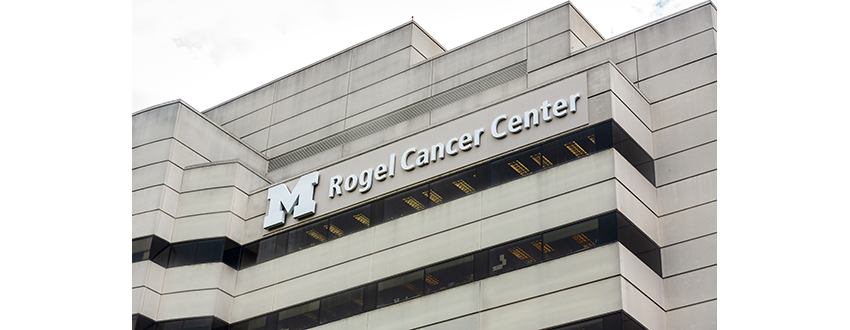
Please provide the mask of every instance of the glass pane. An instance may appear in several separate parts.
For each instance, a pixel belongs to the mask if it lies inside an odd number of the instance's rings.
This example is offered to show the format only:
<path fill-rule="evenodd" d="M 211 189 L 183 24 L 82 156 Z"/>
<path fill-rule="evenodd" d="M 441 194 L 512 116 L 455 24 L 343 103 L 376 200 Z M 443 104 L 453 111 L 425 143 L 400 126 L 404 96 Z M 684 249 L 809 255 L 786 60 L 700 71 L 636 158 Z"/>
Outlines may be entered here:
<path fill-rule="evenodd" d="M 476 173 L 476 169 L 471 169 L 459 173 L 436 181 L 429 185 L 430 191 L 430 205 L 433 206 L 448 202 L 476 192 L 482 189 L 477 182 Z"/>
<path fill-rule="evenodd" d="M 304 329 L 318 325 L 319 301 L 315 301 L 313 302 L 309 303 L 282 311 L 279 313 L 277 327 L 276 329 L 285 330 L 297 330 Z"/>
<path fill-rule="evenodd" d="M 265 329 L 266 325 L 266 316 L 262 316 L 257 318 L 256 318 L 243 322 L 231 326 L 230 330 L 258 330 Z"/>
<path fill-rule="evenodd" d="M 400 218 L 407 215 L 423 210 L 428 207 L 430 198 L 428 186 L 427 185 L 424 185 L 390 196 L 384 199 L 384 220 L 388 221 Z"/>
<path fill-rule="evenodd" d="M 169 267 L 173 267 L 192 264 L 194 261 L 195 254 L 197 246 L 197 242 L 189 242 L 191 243 L 173 244 L 170 252 L 171 254 L 169 260 Z"/>
<path fill-rule="evenodd" d="M 556 258 L 597 246 L 598 242 L 598 219 L 594 219 L 585 221 L 543 234 L 543 250 L 546 261 Z"/>
<path fill-rule="evenodd" d="M 289 232 L 285 232 L 275 236 L 275 258 L 280 257 L 286 254 L 287 247 L 288 243 Z"/>
<path fill-rule="evenodd" d="M 320 304 L 321 308 L 320 317 L 320 323 L 325 323 L 340 319 L 363 312 L 363 287 L 361 287 L 350 291 L 322 299 Z"/>
<path fill-rule="evenodd" d="M 657 245 L 621 214 L 617 213 L 618 223 L 618 240 L 630 251 L 642 261 L 650 268 L 661 277 L 661 270 L 660 251 Z"/>
<path fill-rule="evenodd" d="M 157 330 L 181 330 L 183 321 L 179 320 L 180 321 L 173 321 L 169 322 L 161 323 L 156 326 Z"/>
<path fill-rule="evenodd" d="M 189 320 L 185 320 L 183 326 L 183 330 L 210 330 L 212 326 L 212 319 L 210 316 L 209 318 L 193 319 Z"/>
<path fill-rule="evenodd" d="M 262 263 L 271 259 L 274 257 L 276 246 L 276 237 L 271 237 L 260 240 L 259 244 L 259 248 L 257 256 L 257 263 Z"/>
<path fill-rule="evenodd" d="M 373 226 L 371 204 L 365 205 L 329 218 L 328 230 L 329 234 L 329 239 L 332 240 Z"/>
<path fill-rule="evenodd" d="M 622 322 L 622 329 L 625 330 L 646 330 L 645 328 L 631 318 L 626 314 L 621 312 L 623 324 Z"/>
<path fill-rule="evenodd" d="M 539 246 L 542 237 L 538 235 L 520 241 L 507 244 L 489 250 L 489 271 L 491 276 L 496 275 L 531 265 L 542 260 L 542 252 L 532 243 L 536 243 Z"/>
<path fill-rule="evenodd" d="M 225 244 L 222 262 L 234 269 L 238 269 L 239 256 L 241 252 L 241 248 L 239 244 L 229 239 L 225 239 Z"/>
<path fill-rule="evenodd" d="M 424 280 L 425 294 L 428 294 L 447 289 L 473 281 L 473 255 L 457 259 L 433 266 L 425 269 L 425 276 Z"/>
<path fill-rule="evenodd" d="M 651 183 L 655 185 L 654 164 L 653 159 L 632 139 L 615 123 L 612 128 L 613 132 L 613 147 Z"/>
<path fill-rule="evenodd" d="M 408 274 L 403 275 L 387 280 L 378 283 L 377 307 L 381 307 L 387 305 L 401 302 L 422 295 L 423 281 L 423 271 L 419 270 Z"/>
<path fill-rule="evenodd" d="M 258 252 L 259 248 L 259 241 L 257 241 L 244 246 L 241 250 L 240 269 L 244 269 L 248 267 L 253 266 L 256 262 Z"/>
<path fill-rule="evenodd" d="M 150 255 L 150 249 L 152 238 L 152 236 L 143 238 L 132 240 L 132 262 L 135 262 L 149 259 Z"/>
<path fill-rule="evenodd" d="M 218 239 L 198 242 L 195 260 L 194 263 L 196 264 L 212 262 L 219 262 L 222 260 L 222 256 L 224 247 L 224 238 Z"/>
<path fill-rule="evenodd" d="M 292 253 L 327 241 L 328 231 L 326 227 L 327 223 L 327 218 L 316 222 L 296 229 L 289 232 L 289 244 L 288 253 Z"/>
<path fill-rule="evenodd" d="M 545 161 L 540 158 L 540 152 L 538 147 L 533 149 L 509 155 L 490 163 L 490 176 L 491 186 L 498 185 L 516 179 L 529 175 L 541 169 Z"/>
<path fill-rule="evenodd" d="M 590 320 L 577 323 L 553 329 L 554 330 L 582 330 L 580 329 L 587 330 L 603 330 L 603 319 L 601 318 Z M 610 330 L 609 328 L 604 330 Z M 618 330 L 617 328 L 613 330 Z"/>

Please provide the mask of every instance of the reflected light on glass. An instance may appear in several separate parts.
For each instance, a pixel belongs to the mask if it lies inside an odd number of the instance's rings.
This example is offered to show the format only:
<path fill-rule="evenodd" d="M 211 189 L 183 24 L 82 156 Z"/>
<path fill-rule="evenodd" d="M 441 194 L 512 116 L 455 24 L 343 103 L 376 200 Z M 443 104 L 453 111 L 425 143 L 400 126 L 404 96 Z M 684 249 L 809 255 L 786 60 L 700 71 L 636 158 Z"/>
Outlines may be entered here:
<path fill-rule="evenodd" d="M 422 290 L 418 288 L 415 284 L 409 282 L 404 284 L 404 287 L 413 292 L 417 295 L 421 295 L 422 294 Z"/>
<path fill-rule="evenodd" d="M 426 274 L 425 280 L 427 283 L 431 285 L 435 285 L 439 284 L 439 281 L 434 277 L 430 274 L 428 274 L 427 276 Z"/>
<path fill-rule="evenodd" d="M 586 248 L 594 246 L 594 243 L 587 238 L 584 234 L 578 234 L 571 237 L 579 244 Z"/>
<path fill-rule="evenodd" d="M 541 241 L 539 240 L 535 241 L 530 243 L 537 249 L 540 250 L 542 249 L 542 252 L 547 253 L 553 252 L 555 250 L 548 244 L 544 244 L 541 248 Z"/>
<path fill-rule="evenodd" d="M 591 141 L 591 142 L 595 144 L 595 134 L 593 134 L 586 137 Z"/>
<path fill-rule="evenodd" d="M 531 173 L 519 160 L 515 160 L 515 161 L 508 163 L 509 166 L 522 176 L 523 176 L 527 175 Z"/>
<path fill-rule="evenodd" d="M 404 198 L 403 201 L 418 211 L 422 211 L 425 207 L 423 204 L 413 197 L 409 196 Z"/>
<path fill-rule="evenodd" d="M 366 226 L 370 226 L 370 219 L 364 215 L 362 214 L 357 214 L 352 217 Z"/>
<path fill-rule="evenodd" d="M 438 204 L 439 203 L 442 201 L 442 197 L 438 194 L 432 190 L 430 190 L 430 194 L 429 196 L 429 192 L 422 192 L 425 196 L 430 198 L 433 202 Z"/>
<path fill-rule="evenodd" d="M 539 165 L 544 168 L 553 165 L 545 156 L 540 153 L 539 153 L 529 156 Z"/>
<path fill-rule="evenodd" d="M 577 157 L 581 157 L 587 155 L 587 152 L 580 146 L 574 141 L 570 141 L 570 142 L 564 145 L 571 152 Z"/>
<path fill-rule="evenodd" d="M 310 230 L 306 232 L 309 236 L 321 242 L 325 242 L 326 241 L 326 237 L 314 230 Z"/>
<path fill-rule="evenodd" d="M 475 189 L 462 179 L 452 182 L 455 186 L 467 194 L 474 193 Z"/>
<path fill-rule="evenodd" d="M 326 224 L 324 227 L 330 231 L 330 232 L 338 237 L 340 237 L 344 235 L 344 232 L 339 228 L 332 224 L 331 224 L 329 228 Z"/>
<path fill-rule="evenodd" d="M 507 250 L 517 258 L 523 261 L 527 264 L 529 264 L 535 261 L 535 259 L 533 258 L 528 254 L 521 248 L 517 246 L 509 248 Z"/>

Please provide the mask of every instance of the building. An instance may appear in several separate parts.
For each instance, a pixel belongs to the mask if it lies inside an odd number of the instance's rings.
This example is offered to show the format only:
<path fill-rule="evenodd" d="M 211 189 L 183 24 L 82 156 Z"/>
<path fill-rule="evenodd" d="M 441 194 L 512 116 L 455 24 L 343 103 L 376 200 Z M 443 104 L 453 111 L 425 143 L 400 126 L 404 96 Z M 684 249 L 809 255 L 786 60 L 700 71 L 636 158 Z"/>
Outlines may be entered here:
<path fill-rule="evenodd" d="M 717 293 L 717 201 L 716 8 L 709 1 L 606 40 L 567 2 L 448 51 L 413 20 L 201 113 L 179 99 L 133 113 L 133 329 L 144 329 L 508 329 L 716 329 Z"/>

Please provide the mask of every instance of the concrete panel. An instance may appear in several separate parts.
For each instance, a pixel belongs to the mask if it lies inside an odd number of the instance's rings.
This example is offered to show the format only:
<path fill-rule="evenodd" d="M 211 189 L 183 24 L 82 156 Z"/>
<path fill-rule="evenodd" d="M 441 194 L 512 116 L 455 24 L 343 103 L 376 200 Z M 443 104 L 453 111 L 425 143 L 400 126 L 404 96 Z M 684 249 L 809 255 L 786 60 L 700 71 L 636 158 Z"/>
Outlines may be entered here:
<path fill-rule="evenodd" d="M 662 278 L 658 275 L 624 246 L 619 243 L 610 245 L 617 246 L 619 253 L 619 267 L 620 273 L 626 280 L 637 288 L 645 297 L 651 300 L 650 304 L 664 306 L 665 300 L 663 282 Z"/>
<path fill-rule="evenodd" d="M 143 112 L 132 116 L 132 145 L 134 148 L 140 145 L 163 139 L 172 137 L 177 119 L 179 107 L 179 103 L 175 102 L 161 107 Z"/>
<path fill-rule="evenodd" d="M 527 89 L 526 77 L 520 77 L 503 84 L 475 94 L 437 109 L 430 112 L 431 120 L 432 125 L 447 121 L 477 110 L 481 107 L 502 99 L 509 95 L 515 95 Z"/>
<path fill-rule="evenodd" d="M 590 46 L 603 41 L 603 37 L 593 29 L 586 19 L 580 15 L 572 5 L 570 7 L 570 29 L 585 45 Z"/>
<path fill-rule="evenodd" d="M 156 210 L 160 210 L 170 215 L 175 214 L 176 206 L 177 193 L 173 190 L 163 185 L 153 187 L 139 190 L 132 192 L 133 205 L 132 203 L 132 213 L 135 214 Z"/>
<path fill-rule="evenodd" d="M 431 63 L 429 62 L 414 67 L 401 73 L 349 94 L 346 112 L 347 117 L 358 113 L 411 92 L 422 88 L 430 84 Z"/>
<path fill-rule="evenodd" d="M 617 97 L 610 91 L 594 96 L 588 99 L 589 125 L 594 125 L 610 119 L 612 119 L 612 98 Z"/>
<path fill-rule="evenodd" d="M 213 164 L 206 166 L 193 168 L 185 170 L 180 191 L 187 192 L 204 189 L 226 187 L 232 187 L 237 185 L 237 169 L 242 166 L 237 163 L 225 163 Z M 245 184 L 236 187 L 244 192 L 250 188 Z"/>
<path fill-rule="evenodd" d="M 659 203 L 656 192 L 656 188 L 642 175 L 624 158 L 618 152 L 614 152 L 614 161 L 615 175 L 618 181 L 622 184 L 644 204 L 653 212 L 657 213 Z M 657 243 L 657 236 L 653 236 Z"/>
<path fill-rule="evenodd" d="M 248 201 L 248 206 L 246 211 L 246 215 L 249 219 L 259 215 L 265 216 L 265 212 L 268 210 L 267 206 L 268 202 L 267 197 L 267 190 L 263 189 L 264 190 L 258 190 L 253 194 L 249 196 Z"/>
<path fill-rule="evenodd" d="M 519 302 L 480 313 L 480 329 L 542 329 L 577 321 L 591 316 L 604 314 L 623 309 L 621 280 L 619 276 Z"/>
<path fill-rule="evenodd" d="M 172 267 L 165 270 L 165 275 L 162 287 L 163 294 L 186 291 L 209 289 L 214 289 L 218 288 L 221 281 L 223 268 L 230 268 L 219 261 L 215 263 L 209 263 Z"/>
<path fill-rule="evenodd" d="M 569 30 L 570 26 L 570 10 L 569 5 L 563 3 L 563 5 L 553 9 L 539 16 L 533 18 L 527 22 L 528 26 L 528 44 L 533 45 L 538 42 L 552 36 Z"/>
<path fill-rule="evenodd" d="M 283 99 L 338 76 L 349 71 L 350 51 L 348 51 L 306 68 L 284 78 L 275 83 L 275 101 Z"/>
<path fill-rule="evenodd" d="M 717 53 L 716 40 L 716 31 L 709 30 L 698 34 L 641 55 L 637 59 L 638 72 L 641 80 L 651 77 L 655 75 L 707 56 Z"/>
<path fill-rule="evenodd" d="M 657 189 L 659 207 L 658 212 L 659 216 L 674 212 L 694 206 L 717 200 L 717 171 L 707 173 L 671 184 Z"/>
<path fill-rule="evenodd" d="M 522 23 L 467 45 L 454 49 L 449 53 L 442 56 L 434 60 L 434 68 L 433 77 L 434 81 L 439 81 L 476 66 L 480 64 L 513 52 L 526 46 L 526 23 Z"/>
<path fill-rule="evenodd" d="M 608 59 L 616 63 L 635 57 L 634 38 L 634 34 L 629 34 L 606 42 L 597 46 L 582 49 L 572 55 L 568 58 L 555 63 L 540 70 L 529 72 L 528 78 L 529 86 L 532 87 L 564 75 L 576 72 L 580 70 Z M 588 76 L 588 87 L 589 95 L 593 95 L 590 81 L 590 76 Z"/>
<path fill-rule="evenodd" d="M 134 288 L 143 286 L 154 291 L 156 293 L 161 293 L 162 289 L 163 281 L 166 269 L 156 264 L 149 260 L 132 263 L 132 287 Z"/>
<path fill-rule="evenodd" d="M 132 190 L 137 190 L 143 188 L 150 187 L 155 185 L 164 184 L 170 188 L 179 191 L 182 178 L 183 171 L 171 163 L 166 161 L 134 169 L 132 173 Z"/>
<path fill-rule="evenodd" d="M 247 220 L 243 222 L 242 240 L 237 243 L 244 244 L 254 241 L 261 238 L 266 232 L 263 228 L 263 216 L 258 216 Z"/>
<path fill-rule="evenodd" d="M 347 157 L 364 151 L 369 150 L 381 145 L 398 140 L 398 138 L 420 130 L 429 126 L 429 115 L 425 114 L 395 125 L 375 133 L 343 145 L 342 152 L 342 157 Z"/>
<path fill-rule="evenodd" d="M 180 195 L 180 201 L 177 208 L 177 217 L 184 217 L 194 215 L 218 212 L 225 212 L 229 211 L 240 217 L 244 218 L 245 209 L 247 201 L 247 195 L 233 187 L 225 187 L 184 193 Z"/>
<path fill-rule="evenodd" d="M 154 234 L 170 242 L 174 221 L 172 217 L 159 210 L 154 211 L 148 212 L 132 216 L 132 238 L 136 238 Z"/>
<path fill-rule="evenodd" d="M 696 330 L 702 330 L 717 329 L 717 301 L 715 300 L 667 312 L 667 329 Z"/>
<path fill-rule="evenodd" d="M 371 280 L 376 280 L 403 273 L 409 270 L 456 257 L 480 249 L 480 223 L 473 223 L 415 241 L 373 254 L 373 262 L 371 274 Z"/>
<path fill-rule="evenodd" d="M 267 174 L 267 177 L 274 182 L 279 182 L 285 179 L 292 178 L 316 169 L 321 164 L 326 164 L 331 162 L 338 161 L 341 157 L 343 146 L 338 146 L 322 152 L 300 161 L 276 170 Z M 291 150 L 282 145 L 268 150 L 268 156 L 270 159 L 280 155 Z"/>
<path fill-rule="evenodd" d="M 132 313 L 134 314 L 139 313 L 151 319 L 156 320 L 158 316 L 158 310 L 160 306 L 160 300 L 161 298 L 159 294 L 145 287 L 140 287 L 132 289 Z"/>
<path fill-rule="evenodd" d="M 644 233 L 658 245 L 660 241 L 657 217 L 631 192 L 627 190 L 624 186 L 617 182 L 616 186 L 617 202 L 617 210 L 621 212 L 625 217 L 638 227 L 639 230 Z"/>
<path fill-rule="evenodd" d="M 611 90 L 611 77 L 613 76 L 611 72 L 612 66 L 607 61 L 595 63 L 597 64 L 591 68 L 585 68 L 588 81 L 588 96 L 594 96 L 600 93 Z M 528 77 L 531 81 L 531 76 Z"/>
<path fill-rule="evenodd" d="M 351 69 L 354 69 L 399 50 L 407 46 L 411 45 L 413 24 L 402 26 L 397 29 L 382 35 L 359 46 L 351 50 L 352 55 L 351 60 Z"/>
<path fill-rule="evenodd" d="M 212 121 L 220 125 L 233 119 L 234 118 L 233 106 L 233 102 L 228 102 L 203 111 L 203 115 L 208 118 Z"/>
<path fill-rule="evenodd" d="M 426 58 L 430 58 L 441 53 L 445 52 L 435 41 L 426 35 L 426 33 L 419 29 L 419 27 L 413 24 L 412 29 L 412 46 L 420 53 Z"/>
<path fill-rule="evenodd" d="M 447 330 L 466 329 L 466 330 L 479 328 L 479 318 L 477 314 L 474 314 L 462 317 L 439 323 L 424 327 L 418 329 L 425 330 Z"/>
<path fill-rule="evenodd" d="M 348 90 L 349 74 L 345 74 L 300 92 L 275 103 L 272 107 L 272 116 L 271 123 L 278 123 L 285 119 L 304 113 L 316 107 L 345 95 Z"/>
<path fill-rule="evenodd" d="M 267 287 L 262 289 L 238 296 L 233 298 L 231 314 L 231 323 L 239 322 L 246 319 L 264 314 L 272 311 L 274 299 L 275 287 Z"/>
<path fill-rule="evenodd" d="M 571 48 L 570 45 L 570 32 L 564 32 L 542 41 L 527 48 L 528 58 L 527 70 L 532 71 L 552 63 L 563 59 L 569 57 Z"/>
<path fill-rule="evenodd" d="M 323 296 L 353 288 L 364 284 L 369 281 L 369 271 L 371 264 L 371 258 L 361 258 L 352 261 L 343 263 L 334 267 L 322 270 L 275 285 L 274 310 L 277 310 L 303 303 Z"/>
<path fill-rule="evenodd" d="M 431 95 L 429 88 L 426 87 L 377 106 L 354 115 L 350 116 L 345 119 L 345 129 L 350 128 L 378 118 L 409 105 L 413 104 L 426 98 Z"/>
<path fill-rule="evenodd" d="M 491 73 L 520 62 L 526 59 L 526 53 L 525 49 L 522 49 L 491 61 L 438 82 L 432 85 L 432 96 L 447 90 L 461 85 L 479 78 Z"/>
<path fill-rule="evenodd" d="M 507 211 L 521 206 L 544 201 L 554 196 L 605 180 L 614 177 L 613 150 L 606 150 L 547 170 L 482 191 L 481 217 L 488 217 L 501 214 Z"/>
<path fill-rule="evenodd" d="M 268 145 L 269 128 L 265 128 L 265 129 L 249 135 L 242 138 L 242 141 L 261 152 L 264 156 Z"/>
<path fill-rule="evenodd" d="M 367 255 L 371 252 L 374 229 L 370 228 L 329 242 L 312 247 L 309 252 L 296 252 L 239 271 L 239 276 L 236 283 L 236 292 L 239 294 L 262 287 L 282 282 L 305 274 L 353 260 Z M 315 258 L 318 254 L 321 258 Z"/>
<path fill-rule="evenodd" d="M 232 213 L 226 212 L 213 213 L 179 218 L 174 220 L 174 227 L 172 235 L 172 241 L 176 242 L 206 238 L 229 236 L 233 222 L 233 220 L 243 221 Z"/>
<path fill-rule="evenodd" d="M 645 151 L 652 157 L 655 153 L 652 133 L 649 129 L 647 124 L 643 122 L 636 116 L 634 112 L 629 109 L 616 94 L 612 98 L 611 109 L 612 117 L 618 125 Z M 646 106 L 648 111 L 648 104 L 642 101 Z M 646 112 L 648 120 L 649 112 Z"/>
<path fill-rule="evenodd" d="M 713 27 L 711 11 L 711 5 L 705 3 L 705 5 L 690 11 L 662 21 L 635 32 L 637 52 L 641 54 L 651 50 L 700 32 Z"/>
<path fill-rule="evenodd" d="M 172 148 L 171 153 L 168 159 L 179 167 L 184 168 L 191 165 L 201 164 L 209 162 L 210 160 L 197 152 L 189 148 L 178 140 L 173 139 L 171 140 Z"/>
<path fill-rule="evenodd" d="M 209 289 L 205 290 L 192 291 L 161 295 L 158 313 L 158 320 L 166 320 L 182 318 L 186 318 L 215 315 L 223 318 L 227 316 L 216 314 L 216 307 L 219 303 L 219 293 L 222 292 L 217 289 Z"/>
<path fill-rule="evenodd" d="M 231 313 L 233 298 L 226 293 L 217 290 L 217 294 L 214 308 L 213 315 L 226 322 L 231 322 Z"/>
<path fill-rule="evenodd" d="M 344 122 L 341 121 L 322 127 L 291 140 L 276 145 L 270 141 L 270 146 L 272 146 L 268 151 L 269 159 L 273 158 L 279 155 L 296 149 L 317 141 L 326 137 L 343 131 Z M 279 128 L 281 132 L 285 132 L 289 128 L 294 128 L 292 122 L 292 124 L 284 122 Z M 320 164 L 313 163 L 314 166 Z M 278 127 L 273 128 L 278 130 Z"/>
<path fill-rule="evenodd" d="M 364 313 L 328 323 L 319 326 L 312 329 L 321 330 L 363 330 L 367 329 L 368 319 L 369 313 Z"/>
<path fill-rule="evenodd" d="M 418 63 L 419 63 L 425 60 L 425 58 L 419 51 L 414 48 L 411 48 L 409 64 L 411 67 Z"/>
<path fill-rule="evenodd" d="M 239 159 L 249 166 L 262 173 L 264 172 L 267 162 L 261 155 L 251 149 L 240 140 L 229 135 L 223 130 L 217 127 L 202 115 L 190 109 L 183 107 L 175 131 L 175 138 L 187 146 L 192 150 L 210 161 L 217 161 Z M 175 162 L 179 166 L 183 167 L 179 163 Z"/>
<path fill-rule="evenodd" d="M 672 276 L 698 268 L 717 264 L 717 234 L 711 235 L 674 245 L 661 249 L 662 267 L 664 276 Z"/>
<path fill-rule="evenodd" d="M 609 244 L 604 246 L 529 267 L 506 273 L 490 278 L 481 282 L 481 309 L 488 309 L 504 305 L 591 282 L 620 274 L 620 244 Z"/>
<path fill-rule="evenodd" d="M 615 209 L 614 181 L 611 180 L 556 197 L 518 209 L 503 213 L 485 220 L 481 224 L 482 228 L 481 237 L 482 243 L 481 247 L 489 247 L 531 234 L 583 219 Z M 529 221 L 517 221 L 517 219 L 533 219 Z M 487 200 L 486 195 L 483 200 Z"/>
<path fill-rule="evenodd" d="M 270 127 L 270 131 L 268 143 L 271 147 L 291 140 L 327 126 L 341 120 L 345 117 L 345 110 L 346 98 L 342 97 L 311 110 L 277 123 Z"/>
<path fill-rule="evenodd" d="M 243 96 L 229 102 L 229 106 L 225 107 L 220 107 L 203 113 L 206 115 L 220 125 L 225 124 L 235 119 L 256 111 L 267 106 L 273 102 L 275 94 L 275 88 L 274 84 L 270 84 L 255 91 Z"/>
<path fill-rule="evenodd" d="M 717 141 L 717 113 L 715 112 L 686 121 L 655 132 L 653 134 L 655 157 L 656 159 L 664 157 L 680 151 L 713 141 Z"/>
<path fill-rule="evenodd" d="M 614 67 L 609 65 L 610 67 L 610 72 L 612 76 L 610 81 L 611 85 L 611 88 L 618 97 L 623 102 L 648 130 L 652 126 L 650 105 L 645 97 L 643 97 L 633 84 Z"/>
<path fill-rule="evenodd" d="M 670 310 L 695 303 L 717 298 L 717 266 L 710 267 L 671 277 L 665 278 L 664 282 L 666 301 L 666 309 Z"/>
<path fill-rule="evenodd" d="M 256 132 L 270 125 L 272 106 L 267 106 L 262 108 L 221 126 L 238 137 L 243 137 Z"/>
<path fill-rule="evenodd" d="M 640 81 L 640 89 L 652 103 L 674 95 L 717 81 L 717 56 L 715 55 L 704 59 L 664 73 L 645 80 Z"/>
<path fill-rule="evenodd" d="M 448 290 L 425 296 L 375 310 L 369 313 L 369 330 L 375 330 L 413 329 L 444 320 L 479 311 L 479 287 L 478 283 L 471 283 Z"/>
<path fill-rule="evenodd" d="M 616 64 L 619 69 L 625 74 L 629 81 L 633 82 L 637 82 L 638 79 L 637 60 L 634 58 Z"/>
<path fill-rule="evenodd" d="M 681 211 L 659 218 L 659 226 L 661 230 L 662 243 L 661 246 L 665 246 L 711 233 L 717 233 L 717 201 Z"/>
<path fill-rule="evenodd" d="M 410 47 L 406 47 L 386 56 L 351 71 L 350 76 L 349 91 L 355 91 L 372 84 L 383 79 L 410 68 L 411 54 L 417 52 Z"/>
<path fill-rule="evenodd" d="M 132 149 L 132 167 L 135 169 L 143 166 L 168 160 L 170 160 L 178 166 L 183 167 L 190 165 L 207 162 L 207 160 L 196 153 L 192 151 L 173 139 L 170 139 L 148 144 Z"/>
<path fill-rule="evenodd" d="M 653 130 L 659 130 L 695 117 L 703 115 L 717 110 L 717 83 L 713 83 L 708 85 L 664 100 L 651 105 L 652 115 Z"/>
<path fill-rule="evenodd" d="M 698 147 L 673 154 L 655 161 L 656 183 L 659 187 L 674 181 L 680 180 L 698 174 L 717 169 L 717 142 L 715 141 Z"/>
<path fill-rule="evenodd" d="M 480 219 L 481 207 L 481 194 L 473 194 L 463 198 L 397 219 L 375 228 L 373 251 L 379 251 L 442 231 L 448 230 Z"/>
<path fill-rule="evenodd" d="M 570 53 L 572 53 L 581 49 L 586 48 L 586 46 L 575 34 L 570 31 Z"/>
<path fill-rule="evenodd" d="M 649 299 L 642 291 L 626 281 L 622 281 L 623 309 L 628 314 L 634 319 L 648 329 L 666 329 L 666 316 L 663 310 Z"/>

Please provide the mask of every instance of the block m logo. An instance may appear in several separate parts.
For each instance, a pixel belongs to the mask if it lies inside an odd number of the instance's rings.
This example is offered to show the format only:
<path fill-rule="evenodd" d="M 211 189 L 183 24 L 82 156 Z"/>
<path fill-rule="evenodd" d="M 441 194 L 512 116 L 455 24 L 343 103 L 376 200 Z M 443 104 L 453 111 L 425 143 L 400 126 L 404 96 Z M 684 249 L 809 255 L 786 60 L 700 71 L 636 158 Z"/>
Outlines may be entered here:
<path fill-rule="evenodd" d="M 268 189 L 269 208 L 264 220 L 263 228 L 267 229 L 285 224 L 285 218 L 287 213 L 291 213 L 296 220 L 302 218 L 315 214 L 316 202 L 313 200 L 314 188 L 318 183 L 319 177 L 319 172 L 312 172 L 301 177 L 292 192 L 289 191 L 284 183 Z"/>

